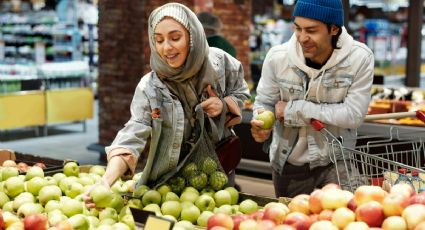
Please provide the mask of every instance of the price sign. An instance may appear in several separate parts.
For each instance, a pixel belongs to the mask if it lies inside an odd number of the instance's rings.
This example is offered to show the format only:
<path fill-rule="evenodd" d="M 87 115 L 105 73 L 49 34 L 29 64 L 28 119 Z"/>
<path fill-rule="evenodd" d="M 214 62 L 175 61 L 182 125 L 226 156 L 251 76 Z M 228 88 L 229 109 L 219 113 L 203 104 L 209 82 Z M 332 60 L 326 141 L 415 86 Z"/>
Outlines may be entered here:
<path fill-rule="evenodd" d="M 159 230 L 157 229 L 166 230 L 171 230 L 174 224 L 174 221 L 169 220 L 161 217 L 153 216 L 152 215 L 148 217 L 148 218 L 145 225 L 144 230 Z"/>

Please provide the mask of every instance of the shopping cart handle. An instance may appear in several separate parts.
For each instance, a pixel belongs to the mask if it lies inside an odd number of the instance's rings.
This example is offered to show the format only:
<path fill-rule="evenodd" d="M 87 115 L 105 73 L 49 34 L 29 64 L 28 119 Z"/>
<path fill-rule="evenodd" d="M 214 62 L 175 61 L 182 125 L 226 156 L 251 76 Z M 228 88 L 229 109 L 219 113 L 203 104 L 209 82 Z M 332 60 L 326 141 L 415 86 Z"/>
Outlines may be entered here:
<path fill-rule="evenodd" d="M 320 121 L 316 119 L 312 118 L 310 122 L 313 128 L 317 131 L 319 131 L 323 129 L 324 128 L 325 128 L 324 124 Z"/>
<path fill-rule="evenodd" d="M 416 113 L 416 117 L 422 121 L 423 122 L 425 122 L 425 111 L 419 110 L 417 110 Z"/>

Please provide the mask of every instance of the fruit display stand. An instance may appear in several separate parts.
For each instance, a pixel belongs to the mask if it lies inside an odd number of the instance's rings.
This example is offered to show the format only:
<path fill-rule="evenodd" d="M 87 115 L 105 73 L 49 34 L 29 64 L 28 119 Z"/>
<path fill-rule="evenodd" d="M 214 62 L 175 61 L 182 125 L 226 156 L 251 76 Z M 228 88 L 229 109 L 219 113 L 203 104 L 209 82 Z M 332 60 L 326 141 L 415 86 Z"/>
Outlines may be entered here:
<path fill-rule="evenodd" d="M 40 156 L 22 153 L 7 149 L 0 149 L 0 165 L 2 165 L 6 160 L 10 160 L 15 161 L 20 171 L 20 174 L 25 174 L 26 169 L 30 166 L 37 165 L 42 167 L 46 175 L 52 172 L 57 171 L 63 167 L 64 161 Z"/>

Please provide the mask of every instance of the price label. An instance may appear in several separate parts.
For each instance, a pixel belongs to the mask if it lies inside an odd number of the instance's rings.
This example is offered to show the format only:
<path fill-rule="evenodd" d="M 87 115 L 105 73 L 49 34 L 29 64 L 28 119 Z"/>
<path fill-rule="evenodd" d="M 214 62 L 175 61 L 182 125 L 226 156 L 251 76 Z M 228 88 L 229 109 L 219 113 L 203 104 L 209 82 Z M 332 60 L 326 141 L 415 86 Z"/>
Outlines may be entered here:
<path fill-rule="evenodd" d="M 145 225 L 144 230 L 159 230 L 157 229 L 166 230 L 171 230 L 174 224 L 174 221 L 169 220 L 161 217 L 153 216 L 152 215 L 148 217 L 148 218 Z"/>

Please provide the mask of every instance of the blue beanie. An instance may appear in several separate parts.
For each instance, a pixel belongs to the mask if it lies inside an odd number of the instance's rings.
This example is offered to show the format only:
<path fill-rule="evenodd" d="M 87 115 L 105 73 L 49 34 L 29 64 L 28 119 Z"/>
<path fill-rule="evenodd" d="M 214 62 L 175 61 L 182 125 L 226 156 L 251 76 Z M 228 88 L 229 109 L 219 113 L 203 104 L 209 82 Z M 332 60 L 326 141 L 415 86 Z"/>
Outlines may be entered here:
<path fill-rule="evenodd" d="M 327 24 L 333 24 L 342 27 L 344 22 L 344 15 L 343 6 L 341 0 L 298 0 L 295 7 L 293 14 L 294 17 L 298 16 L 317 20 L 323 22 Z"/>

